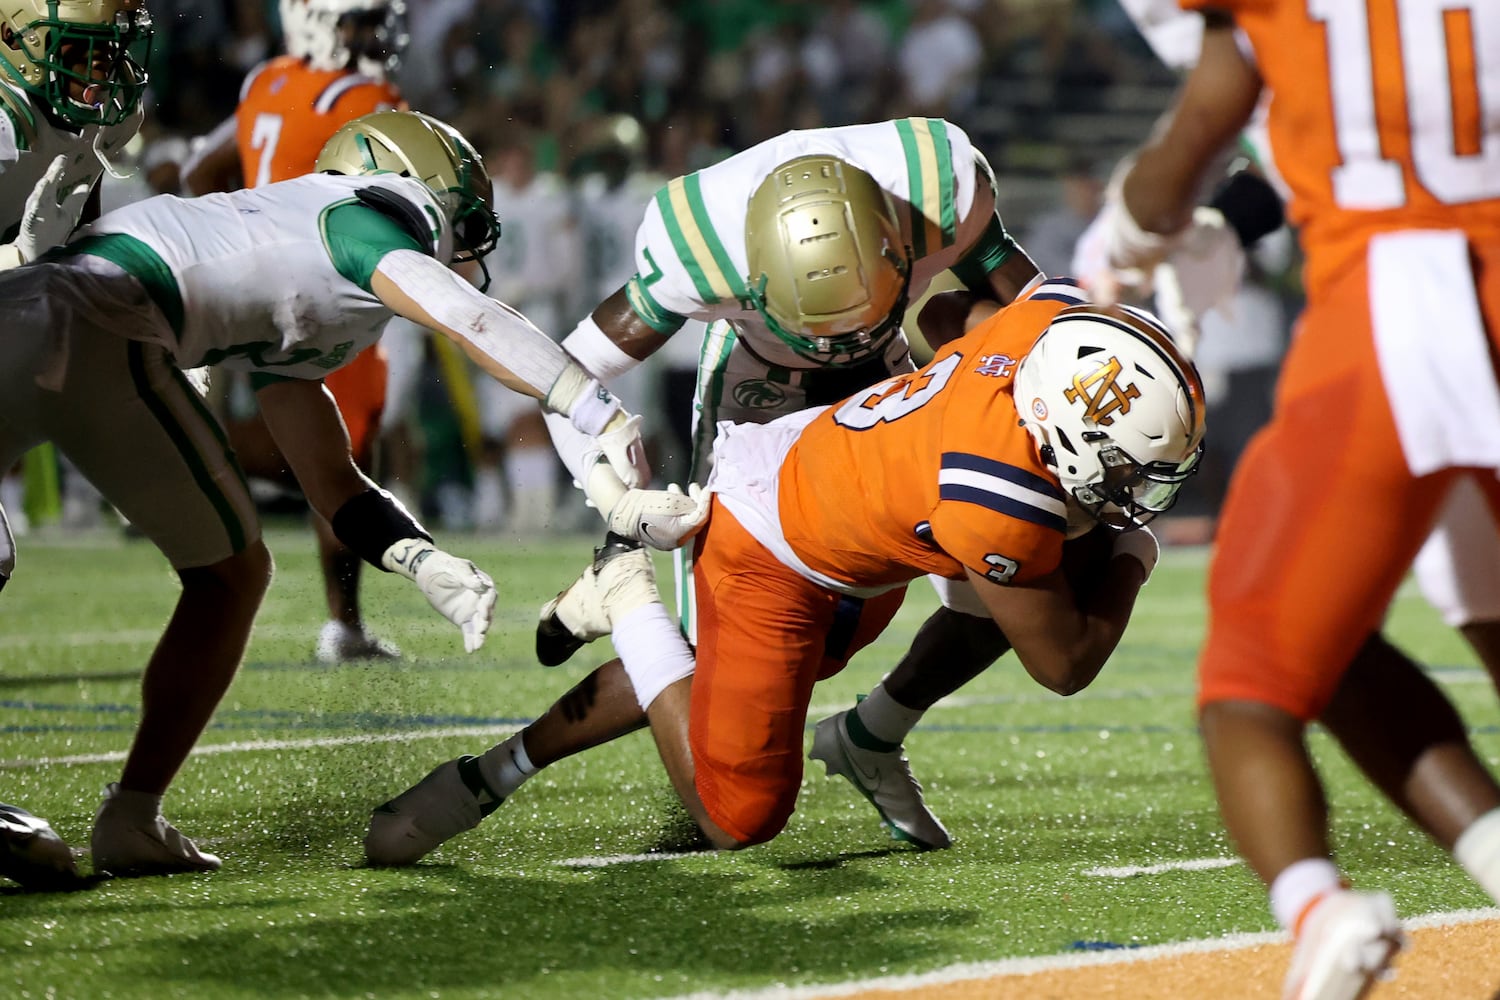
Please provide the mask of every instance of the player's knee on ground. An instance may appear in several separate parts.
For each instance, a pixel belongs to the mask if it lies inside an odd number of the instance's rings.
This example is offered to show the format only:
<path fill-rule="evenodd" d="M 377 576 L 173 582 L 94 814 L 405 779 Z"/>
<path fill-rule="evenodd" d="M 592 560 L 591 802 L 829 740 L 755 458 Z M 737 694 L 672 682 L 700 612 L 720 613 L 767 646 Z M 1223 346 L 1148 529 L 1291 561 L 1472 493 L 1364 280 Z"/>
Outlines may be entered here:
<path fill-rule="evenodd" d="M 732 850 L 769 842 L 785 827 L 794 810 L 801 774 L 800 752 L 795 761 L 784 763 L 776 769 L 776 774 L 759 777 L 738 772 L 720 777 L 714 775 L 699 761 L 696 777 L 697 788 L 709 819 L 737 842 Z"/>

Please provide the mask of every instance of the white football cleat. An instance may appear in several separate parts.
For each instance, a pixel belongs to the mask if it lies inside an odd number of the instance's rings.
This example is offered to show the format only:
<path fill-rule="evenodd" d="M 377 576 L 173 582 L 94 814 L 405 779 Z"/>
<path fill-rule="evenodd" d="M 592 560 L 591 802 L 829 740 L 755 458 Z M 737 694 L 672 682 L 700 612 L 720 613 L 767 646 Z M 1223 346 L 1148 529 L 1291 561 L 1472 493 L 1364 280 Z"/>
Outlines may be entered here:
<path fill-rule="evenodd" d="M 326 664 L 335 664 L 349 662 L 401 659 L 401 652 L 396 646 L 361 629 L 356 629 L 338 620 L 330 620 L 322 626 L 315 649 L 315 655 L 318 662 Z"/>
<path fill-rule="evenodd" d="M 83 884 L 70 848 L 53 830 L 46 820 L 16 806 L 0 804 L 0 877 L 11 879 L 27 889 L 52 889 L 77 888 Z"/>
<path fill-rule="evenodd" d="M 846 718 L 852 710 L 846 710 L 816 723 L 810 758 L 824 762 L 829 775 L 843 775 L 874 805 L 893 839 L 909 842 L 926 851 L 950 848 L 952 841 L 949 833 L 924 803 L 921 786 L 912 775 L 908 761 L 900 747 L 890 753 L 859 748 L 849 737 Z"/>
<path fill-rule="evenodd" d="M 364 844 L 367 861 L 374 866 L 396 866 L 413 864 L 448 840 L 475 827 L 505 800 L 490 791 L 479 773 L 477 756 L 464 756 L 441 764 L 414 786 L 373 810 Z"/>
<path fill-rule="evenodd" d="M 595 549 L 593 562 L 570 586 L 542 607 L 536 632 L 536 656 L 543 666 L 555 666 L 564 662 L 583 645 L 609 634 L 615 621 L 639 607 L 660 600 L 650 555 L 639 543 L 611 532 L 603 545 Z"/>
<path fill-rule="evenodd" d="M 91 838 L 92 858 L 95 873 L 131 877 L 217 871 L 222 863 L 219 857 L 199 849 L 195 843 L 170 824 L 154 807 L 142 808 L 144 796 L 122 790 L 117 783 L 111 783 L 97 812 Z"/>
<path fill-rule="evenodd" d="M 1389 968 L 1391 961 L 1405 943 L 1390 895 L 1384 893 L 1341 890 L 1329 894 L 1315 905 L 1298 936 L 1283 991 L 1283 1000 L 1357 1000 L 1365 996 Z"/>

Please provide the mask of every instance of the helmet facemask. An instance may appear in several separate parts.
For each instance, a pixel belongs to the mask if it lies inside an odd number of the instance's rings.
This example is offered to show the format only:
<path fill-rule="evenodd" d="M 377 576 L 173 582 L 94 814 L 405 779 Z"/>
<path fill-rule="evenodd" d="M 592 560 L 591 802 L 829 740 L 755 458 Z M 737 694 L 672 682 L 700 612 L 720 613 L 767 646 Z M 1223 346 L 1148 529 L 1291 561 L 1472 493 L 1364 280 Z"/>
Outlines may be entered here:
<path fill-rule="evenodd" d="M 748 298 L 771 332 L 800 356 L 821 365 L 856 363 L 879 352 L 898 334 L 907 307 L 912 271 L 912 250 L 902 242 L 891 197 L 865 171 L 831 155 L 812 155 L 793 159 L 773 170 L 751 197 L 747 211 L 746 244 L 749 265 Z"/>
<path fill-rule="evenodd" d="M 40 99 L 49 115 L 70 127 L 109 126 L 121 123 L 135 113 L 145 92 L 153 29 L 147 11 L 120 0 L 30 0 L 8 18 L 0 19 L 0 69 L 29 93 Z"/>
<path fill-rule="evenodd" d="M 1119 531 L 1141 526 L 1172 507 L 1181 487 L 1197 469 L 1203 452 L 1203 389 L 1196 370 L 1149 314 L 1131 308 L 1084 305 L 1062 310 L 1019 366 L 1014 386 L 1015 401 L 1024 425 L 1032 432 L 1044 463 L 1053 468 L 1069 497 L 1096 521 Z"/>

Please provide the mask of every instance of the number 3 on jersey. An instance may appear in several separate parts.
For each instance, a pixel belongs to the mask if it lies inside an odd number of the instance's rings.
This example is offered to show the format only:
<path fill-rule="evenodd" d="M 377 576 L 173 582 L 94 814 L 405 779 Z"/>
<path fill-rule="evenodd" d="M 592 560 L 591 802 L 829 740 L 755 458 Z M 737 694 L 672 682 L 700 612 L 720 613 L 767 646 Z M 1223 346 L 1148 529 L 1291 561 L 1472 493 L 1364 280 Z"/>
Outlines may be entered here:
<path fill-rule="evenodd" d="M 891 378 L 855 395 L 839 406 L 833 417 L 838 424 L 858 430 L 867 430 L 883 422 L 892 422 L 921 408 L 944 388 L 962 361 L 962 354 L 955 353 L 923 370 Z"/>
<path fill-rule="evenodd" d="M 257 152 L 255 176 L 250 186 L 258 188 L 270 183 L 272 164 L 283 126 L 283 116 L 275 114 L 258 113 L 253 121 L 250 147 Z"/>
<path fill-rule="evenodd" d="M 1410 137 L 1410 161 L 1415 181 L 1441 203 L 1458 204 L 1500 196 L 1500 137 L 1484 129 L 1485 117 L 1500 106 L 1500 0 L 1394 0 L 1396 37 L 1371 22 L 1369 0 L 1307 0 L 1310 17 L 1325 26 L 1334 124 L 1341 164 L 1332 170 L 1333 195 L 1340 206 L 1361 210 L 1397 209 L 1407 201 L 1403 164 L 1382 149 L 1381 124 L 1404 113 Z M 1400 65 L 1406 107 L 1392 106 L 1390 65 Z"/>

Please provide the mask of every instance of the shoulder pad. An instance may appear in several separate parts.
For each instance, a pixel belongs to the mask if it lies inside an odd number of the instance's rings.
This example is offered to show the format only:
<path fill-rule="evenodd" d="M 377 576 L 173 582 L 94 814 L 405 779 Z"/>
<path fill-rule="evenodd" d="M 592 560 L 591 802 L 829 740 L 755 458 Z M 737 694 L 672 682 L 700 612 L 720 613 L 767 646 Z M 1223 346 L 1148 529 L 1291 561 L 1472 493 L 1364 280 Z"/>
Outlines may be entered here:
<path fill-rule="evenodd" d="M 378 186 L 368 186 L 356 189 L 355 195 L 359 202 L 379 212 L 396 222 L 420 244 L 428 249 L 429 254 L 434 253 L 440 234 L 434 233 L 431 222 L 418 206 L 387 188 Z"/>

